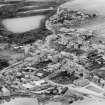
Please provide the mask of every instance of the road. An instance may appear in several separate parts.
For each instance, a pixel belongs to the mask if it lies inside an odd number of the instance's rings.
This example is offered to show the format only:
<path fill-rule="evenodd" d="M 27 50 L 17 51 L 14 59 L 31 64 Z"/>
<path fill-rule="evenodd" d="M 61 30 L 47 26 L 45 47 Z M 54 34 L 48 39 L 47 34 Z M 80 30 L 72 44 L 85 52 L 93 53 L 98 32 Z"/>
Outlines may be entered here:
<path fill-rule="evenodd" d="M 77 92 L 81 94 L 85 95 L 87 95 L 85 94 L 94 96 L 105 99 L 104 93 L 105 95 L 105 89 L 104 89 L 92 82 L 91 82 L 87 85 L 83 87 L 79 87 L 72 84 L 65 85 L 56 83 L 52 81 L 48 80 L 45 80 L 54 85 L 65 87 L 68 87 L 70 91 L 71 90 Z"/>

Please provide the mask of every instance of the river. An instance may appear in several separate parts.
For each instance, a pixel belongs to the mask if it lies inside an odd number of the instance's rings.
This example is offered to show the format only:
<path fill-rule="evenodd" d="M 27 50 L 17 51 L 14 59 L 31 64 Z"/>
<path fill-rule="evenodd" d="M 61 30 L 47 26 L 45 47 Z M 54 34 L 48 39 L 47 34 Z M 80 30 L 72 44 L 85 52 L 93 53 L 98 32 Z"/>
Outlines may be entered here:
<path fill-rule="evenodd" d="M 0 105 L 38 105 L 37 100 L 38 99 L 33 98 L 35 99 L 31 98 L 14 98 L 16 99 L 12 99 L 10 102 L 6 102 Z"/>
<path fill-rule="evenodd" d="M 15 98 L 17 99 L 13 99 L 9 102 L 6 102 L 0 105 L 38 105 L 37 99 L 33 98 Z M 85 105 L 83 104 L 88 105 L 105 105 L 105 99 L 103 99 L 95 97 L 89 97 L 91 98 L 88 97 L 84 99 L 85 100 L 75 102 L 72 104 L 70 105 Z M 66 105 L 68 104 L 64 104 L 63 102 L 63 104 L 59 102 L 52 102 L 52 101 L 46 104 L 47 105 Z M 41 105 L 42 105 L 42 104 L 41 103 Z"/>
<path fill-rule="evenodd" d="M 3 21 L 4 26 L 8 29 L 7 30 L 11 31 L 15 33 L 21 33 L 29 31 L 39 27 L 40 25 L 40 20 L 44 18 L 43 14 L 42 16 L 38 15 L 40 16 L 34 16 L 21 18 L 7 19 Z"/>

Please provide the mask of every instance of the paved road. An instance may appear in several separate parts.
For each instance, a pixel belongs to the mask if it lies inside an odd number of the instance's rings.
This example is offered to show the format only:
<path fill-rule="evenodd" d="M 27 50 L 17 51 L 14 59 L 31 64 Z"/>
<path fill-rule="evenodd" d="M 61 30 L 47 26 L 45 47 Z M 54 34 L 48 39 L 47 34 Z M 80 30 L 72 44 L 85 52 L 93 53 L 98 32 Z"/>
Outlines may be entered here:
<path fill-rule="evenodd" d="M 54 85 L 62 86 L 63 87 L 67 87 L 71 90 L 79 93 L 85 95 L 83 94 L 91 95 L 101 98 L 105 99 L 104 92 L 105 94 L 105 90 L 102 88 L 91 82 L 87 85 L 83 87 L 80 87 L 72 85 L 73 84 L 67 85 L 59 84 L 49 80 L 45 80 Z"/>

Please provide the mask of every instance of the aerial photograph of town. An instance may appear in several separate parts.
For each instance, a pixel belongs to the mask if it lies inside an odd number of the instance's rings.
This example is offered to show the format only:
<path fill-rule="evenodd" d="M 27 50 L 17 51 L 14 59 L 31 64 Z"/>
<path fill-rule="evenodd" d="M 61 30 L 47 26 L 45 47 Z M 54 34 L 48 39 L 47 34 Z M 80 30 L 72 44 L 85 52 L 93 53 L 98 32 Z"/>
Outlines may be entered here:
<path fill-rule="evenodd" d="M 105 0 L 0 0 L 0 105 L 105 105 Z"/>

